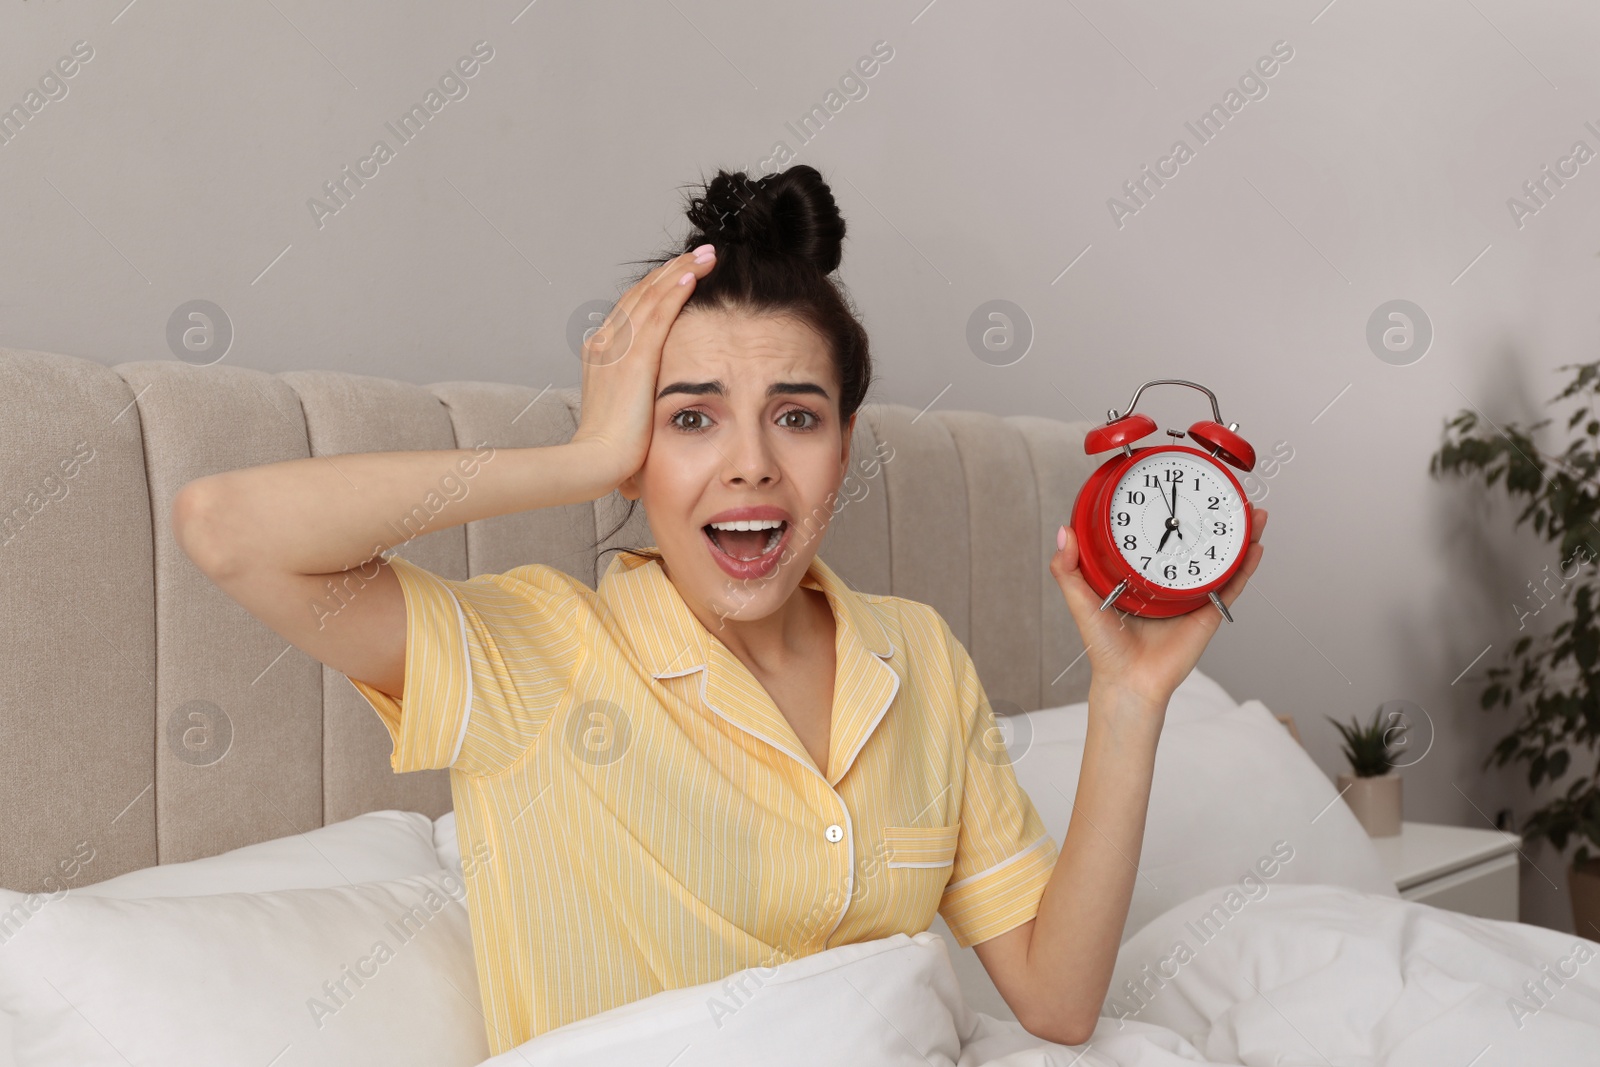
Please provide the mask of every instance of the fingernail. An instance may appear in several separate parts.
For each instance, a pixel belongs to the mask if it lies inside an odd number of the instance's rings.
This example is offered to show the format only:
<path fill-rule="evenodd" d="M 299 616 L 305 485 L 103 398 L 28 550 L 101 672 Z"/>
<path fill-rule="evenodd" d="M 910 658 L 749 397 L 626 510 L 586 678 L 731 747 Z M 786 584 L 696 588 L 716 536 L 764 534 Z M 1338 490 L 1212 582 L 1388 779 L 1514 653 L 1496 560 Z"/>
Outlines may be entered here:
<path fill-rule="evenodd" d="M 697 257 L 703 255 L 714 253 L 714 246 L 708 242 L 691 250 Z"/>
<path fill-rule="evenodd" d="M 716 257 L 710 252 L 700 252 L 694 256 L 693 261 L 697 264 L 704 264 L 712 261 Z"/>
<path fill-rule="evenodd" d="M 686 285 L 694 276 L 693 271 L 685 273 L 679 280 L 678 285 Z"/>
<path fill-rule="evenodd" d="M 1057 541 L 1058 550 L 1064 550 L 1066 542 L 1067 534 L 1066 527 L 1063 525 L 1058 528 Z"/>

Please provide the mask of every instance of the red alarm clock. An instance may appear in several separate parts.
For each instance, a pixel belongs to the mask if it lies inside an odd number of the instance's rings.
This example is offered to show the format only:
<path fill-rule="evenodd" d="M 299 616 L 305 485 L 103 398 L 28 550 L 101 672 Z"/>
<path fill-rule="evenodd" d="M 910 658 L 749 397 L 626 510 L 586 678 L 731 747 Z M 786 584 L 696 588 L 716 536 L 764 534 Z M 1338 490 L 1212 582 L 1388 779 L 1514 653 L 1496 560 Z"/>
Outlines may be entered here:
<path fill-rule="evenodd" d="M 1103 600 L 1100 611 L 1112 605 L 1139 617 L 1162 618 L 1185 614 L 1211 601 L 1229 622 L 1234 621 L 1216 592 L 1239 569 L 1251 540 L 1251 510 L 1243 489 L 1226 464 L 1247 472 L 1255 467 L 1255 449 L 1235 433 L 1238 423 L 1223 424 L 1215 395 L 1203 386 L 1188 381 L 1165 379 L 1142 383 L 1122 415 L 1112 408 L 1106 425 L 1096 427 L 1085 436 L 1084 449 L 1090 455 L 1121 449 L 1087 478 L 1074 503 L 1071 522 L 1079 547 L 1079 569 L 1088 584 Z M 1188 386 L 1208 395 L 1214 419 L 1193 423 L 1186 435 L 1201 447 L 1170 443 L 1134 448 L 1130 445 L 1157 430 L 1154 420 L 1132 411 L 1145 388 L 1168 384 Z M 1186 434 L 1170 429 L 1165 432 L 1177 440 Z"/>

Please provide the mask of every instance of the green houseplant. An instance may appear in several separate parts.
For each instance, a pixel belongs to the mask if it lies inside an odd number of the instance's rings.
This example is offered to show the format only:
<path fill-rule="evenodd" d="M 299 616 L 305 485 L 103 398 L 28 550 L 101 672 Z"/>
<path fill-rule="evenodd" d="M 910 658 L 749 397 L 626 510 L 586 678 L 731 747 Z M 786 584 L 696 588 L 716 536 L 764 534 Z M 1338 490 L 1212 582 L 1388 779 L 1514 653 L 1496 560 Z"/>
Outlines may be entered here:
<path fill-rule="evenodd" d="M 1354 773 L 1338 775 L 1337 784 L 1342 797 L 1371 837 L 1393 836 L 1401 831 L 1402 798 L 1401 777 L 1394 770 L 1394 756 L 1391 747 L 1391 736 L 1399 727 L 1382 724 L 1381 707 L 1374 712 L 1371 723 L 1364 726 L 1353 717 L 1348 725 L 1327 716 L 1344 738 L 1343 752 Z"/>
<path fill-rule="evenodd" d="M 1354 717 L 1348 725 L 1328 717 L 1340 732 L 1344 740 L 1343 752 L 1350 764 L 1354 775 L 1358 777 L 1374 777 L 1386 774 L 1394 767 L 1390 744 L 1390 728 L 1383 725 L 1380 720 L 1381 707 L 1374 714 L 1372 722 L 1363 727 Z"/>
<path fill-rule="evenodd" d="M 1568 384 L 1546 404 L 1573 408 L 1564 418 L 1568 440 L 1563 450 L 1554 454 L 1537 448 L 1534 435 L 1554 421 L 1548 416 L 1524 428 L 1512 423 L 1496 426 L 1474 410 L 1463 410 L 1444 424 L 1444 445 L 1430 458 L 1430 475 L 1454 474 L 1481 478 L 1487 488 L 1501 483 L 1510 497 L 1527 501 L 1514 525 L 1529 522 L 1542 538 L 1559 546 L 1559 562 L 1553 574 L 1549 565 L 1528 584 L 1528 596 L 1514 607 L 1518 635 L 1498 665 L 1490 667 L 1479 699 L 1482 709 L 1509 708 L 1518 719 L 1485 759 L 1484 766 L 1526 765 L 1529 788 L 1558 780 L 1576 768 L 1582 773 L 1528 816 L 1519 829 L 1525 840 L 1545 839 L 1563 853 L 1571 840 L 1578 842 L 1569 871 L 1576 928 L 1582 936 L 1600 936 L 1600 858 L 1590 854 L 1600 847 L 1600 607 L 1593 562 L 1600 544 L 1600 428 L 1600 362 L 1562 365 L 1558 370 L 1575 372 Z M 1548 607 L 1551 614 L 1529 624 Z"/>

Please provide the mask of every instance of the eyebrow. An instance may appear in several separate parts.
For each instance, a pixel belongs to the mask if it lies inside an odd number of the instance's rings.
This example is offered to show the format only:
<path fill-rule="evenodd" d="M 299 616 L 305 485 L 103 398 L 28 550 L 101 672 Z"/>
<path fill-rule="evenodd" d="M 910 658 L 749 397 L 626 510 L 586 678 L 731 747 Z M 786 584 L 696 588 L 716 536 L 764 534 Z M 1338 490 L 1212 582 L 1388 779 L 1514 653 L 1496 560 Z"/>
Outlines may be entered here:
<path fill-rule="evenodd" d="M 726 385 L 718 378 L 705 382 L 691 382 L 681 381 L 670 384 L 661 389 L 656 398 L 658 401 L 671 394 L 707 395 L 726 395 Z M 765 396 L 769 398 L 780 395 L 813 394 L 828 400 L 829 394 L 822 386 L 809 382 L 778 382 L 768 386 Z"/>

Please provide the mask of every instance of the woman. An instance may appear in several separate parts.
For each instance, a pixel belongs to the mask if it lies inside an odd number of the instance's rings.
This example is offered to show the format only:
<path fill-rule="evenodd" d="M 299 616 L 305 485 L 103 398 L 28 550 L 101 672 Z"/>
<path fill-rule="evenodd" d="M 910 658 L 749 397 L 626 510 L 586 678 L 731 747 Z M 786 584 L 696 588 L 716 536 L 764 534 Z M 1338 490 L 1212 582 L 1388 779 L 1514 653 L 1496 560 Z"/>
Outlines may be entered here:
<path fill-rule="evenodd" d="M 934 609 L 902 598 L 855 593 L 815 554 L 850 464 L 851 429 L 871 379 L 867 337 L 830 275 L 840 263 L 845 223 L 818 171 L 803 164 L 756 181 L 721 171 L 689 205 L 690 239 L 631 286 L 584 348 L 581 422 L 570 442 L 544 448 L 364 454 L 283 462 L 210 476 L 186 486 L 173 507 L 178 542 L 218 585 L 296 646 L 349 677 L 393 735 L 395 771 L 449 766 L 489 1045 L 496 1054 L 555 1027 L 646 996 L 853 942 L 927 929 L 936 910 L 979 957 L 1021 1022 L 1035 1035 L 1072 1045 L 1088 1039 L 1107 989 L 1135 878 L 1156 746 L 1169 696 L 1194 665 L 1221 618 L 1214 610 L 1154 622 L 1104 612 L 1077 569 L 1077 544 L 1064 526 L 1051 565 L 1091 659 L 1088 731 L 1073 821 L 1059 853 L 1014 777 L 970 657 Z M 595 590 L 544 564 L 452 582 L 394 555 L 394 516 L 408 513 L 457 470 L 470 474 L 468 489 L 434 518 L 431 529 L 620 493 L 645 507 L 656 546 L 615 557 Z M 1262 556 L 1256 544 L 1220 597 L 1231 606 Z M 748 989 L 731 989 L 708 1010 L 736 1012 Z M 348 591 L 337 613 L 326 610 L 328 581 Z"/>

